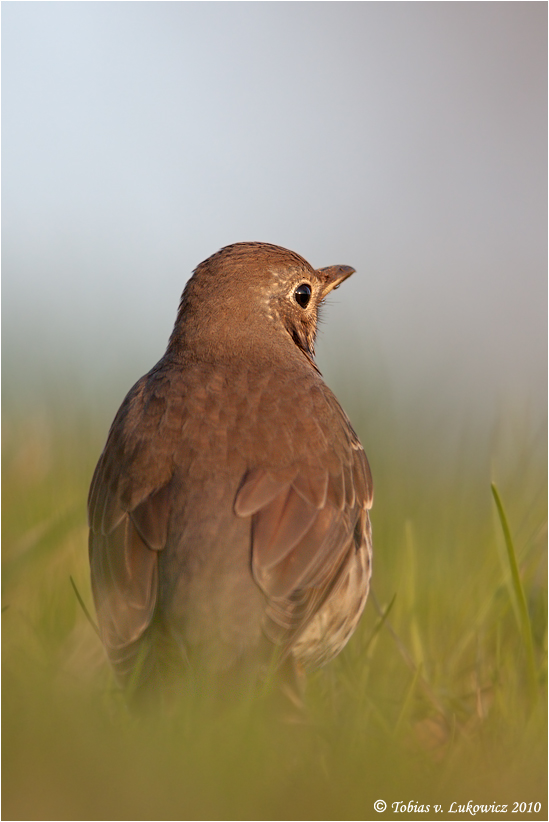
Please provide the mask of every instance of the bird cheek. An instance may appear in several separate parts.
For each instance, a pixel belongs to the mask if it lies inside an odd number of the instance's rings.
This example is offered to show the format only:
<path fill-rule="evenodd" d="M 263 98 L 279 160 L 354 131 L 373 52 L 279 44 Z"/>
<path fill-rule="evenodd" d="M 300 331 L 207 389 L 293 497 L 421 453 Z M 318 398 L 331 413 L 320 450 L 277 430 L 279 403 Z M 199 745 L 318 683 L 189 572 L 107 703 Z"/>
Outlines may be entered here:
<path fill-rule="evenodd" d="M 314 348 L 314 344 L 316 336 L 317 326 L 317 314 L 316 309 L 313 314 L 313 312 L 306 317 L 305 322 L 307 337 L 311 352 Z"/>

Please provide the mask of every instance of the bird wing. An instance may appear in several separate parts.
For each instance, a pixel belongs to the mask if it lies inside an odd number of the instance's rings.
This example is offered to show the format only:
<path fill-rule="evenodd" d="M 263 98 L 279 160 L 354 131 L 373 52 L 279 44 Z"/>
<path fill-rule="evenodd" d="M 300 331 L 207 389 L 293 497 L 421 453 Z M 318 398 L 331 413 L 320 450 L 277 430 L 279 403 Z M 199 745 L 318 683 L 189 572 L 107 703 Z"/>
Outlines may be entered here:
<path fill-rule="evenodd" d="M 370 533 L 368 511 L 372 503 L 372 480 L 367 460 L 359 440 L 341 409 L 337 405 L 339 435 L 332 447 L 311 454 L 313 459 L 305 459 L 278 471 L 261 467 L 254 468 L 247 473 L 236 497 L 235 510 L 238 516 L 252 516 L 252 569 L 255 580 L 268 597 L 268 632 L 272 639 L 289 648 L 342 581 L 347 567 L 355 552 L 369 548 Z"/>
<path fill-rule="evenodd" d="M 158 553 L 166 545 L 172 473 L 172 460 L 165 433 L 166 404 L 161 384 L 149 375 L 137 383 L 127 396 L 112 424 L 108 439 L 93 476 L 88 499 L 88 511 L 90 528 L 89 545 L 92 587 L 102 637 L 112 662 L 124 673 L 124 661 L 151 621 L 156 602 L 158 582 Z"/>

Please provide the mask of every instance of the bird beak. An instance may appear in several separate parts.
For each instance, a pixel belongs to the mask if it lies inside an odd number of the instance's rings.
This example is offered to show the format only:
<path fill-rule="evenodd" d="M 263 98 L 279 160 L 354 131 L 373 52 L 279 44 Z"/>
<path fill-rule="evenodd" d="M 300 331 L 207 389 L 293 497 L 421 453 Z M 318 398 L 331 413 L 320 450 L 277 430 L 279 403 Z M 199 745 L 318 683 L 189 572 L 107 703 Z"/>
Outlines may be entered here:
<path fill-rule="evenodd" d="M 333 290 L 337 289 L 342 282 L 352 275 L 355 271 L 355 269 L 349 266 L 341 265 L 336 265 L 325 268 L 318 269 L 316 273 L 323 284 L 322 289 L 321 299 L 323 299 Z"/>

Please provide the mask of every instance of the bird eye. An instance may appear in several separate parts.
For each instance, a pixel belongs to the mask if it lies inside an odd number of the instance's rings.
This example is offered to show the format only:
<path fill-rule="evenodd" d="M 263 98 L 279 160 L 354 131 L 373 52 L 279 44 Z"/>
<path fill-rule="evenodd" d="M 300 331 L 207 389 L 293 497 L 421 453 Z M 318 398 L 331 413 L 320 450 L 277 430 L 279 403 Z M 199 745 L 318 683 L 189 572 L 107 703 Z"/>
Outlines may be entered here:
<path fill-rule="evenodd" d="M 296 288 L 294 292 L 294 297 L 297 303 L 304 309 L 307 307 L 310 301 L 311 297 L 312 290 L 309 284 L 303 283 Z"/>

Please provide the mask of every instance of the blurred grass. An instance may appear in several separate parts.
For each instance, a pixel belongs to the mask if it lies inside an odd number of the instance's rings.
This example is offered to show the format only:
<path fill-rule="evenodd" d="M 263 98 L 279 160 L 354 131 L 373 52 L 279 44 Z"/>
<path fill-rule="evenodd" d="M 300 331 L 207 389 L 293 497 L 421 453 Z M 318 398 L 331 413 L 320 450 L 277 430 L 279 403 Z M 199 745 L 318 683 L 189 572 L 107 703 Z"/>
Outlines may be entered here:
<path fill-rule="evenodd" d="M 310 677 L 307 694 L 308 720 L 299 726 L 280 722 L 262 701 L 241 696 L 219 712 L 191 683 L 183 687 L 179 705 L 138 719 L 129 714 L 114 685 L 97 638 L 82 612 L 70 583 L 71 575 L 90 610 L 85 503 L 90 478 L 123 390 L 113 403 L 63 391 L 22 408 L 8 401 L 4 410 L 3 451 L 3 819 L 327 819 L 418 818 L 418 813 L 394 813 L 393 801 L 431 805 L 419 818 L 471 819 L 470 814 L 448 813 L 451 803 L 492 803 L 541 802 L 540 813 L 497 813 L 497 818 L 546 819 L 546 731 L 547 635 L 545 438 L 521 414 L 510 414 L 490 429 L 449 427 L 444 414 L 434 421 L 414 411 L 396 413 L 383 388 L 364 397 L 348 385 L 335 388 L 363 440 L 372 465 L 376 489 L 374 511 L 374 591 L 359 629 L 340 658 Z M 496 483 L 517 562 L 514 574 L 490 484 Z M 377 814 L 372 807 L 377 798 L 387 801 L 387 811 Z M 517 605 L 517 573 L 527 614 Z M 529 625 L 531 648 L 525 638 L 525 616 Z"/>

